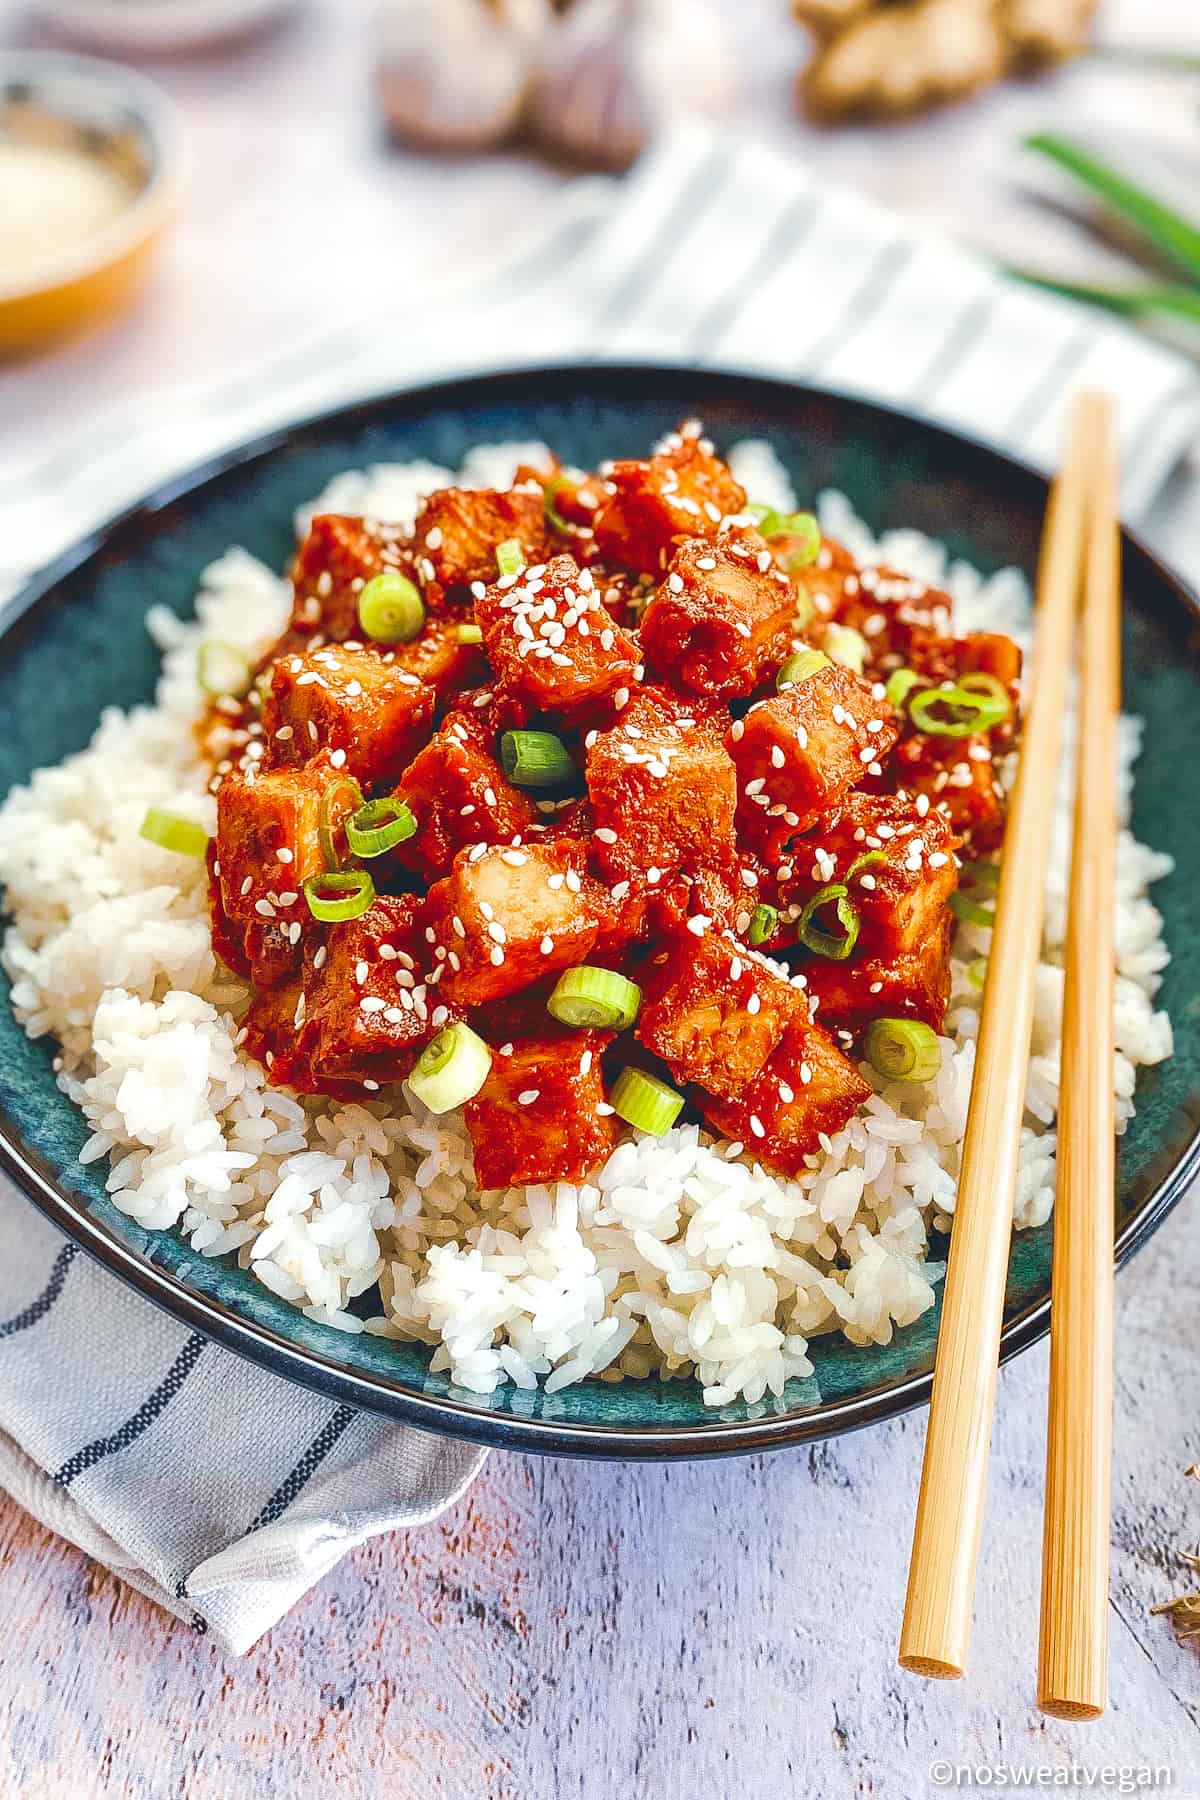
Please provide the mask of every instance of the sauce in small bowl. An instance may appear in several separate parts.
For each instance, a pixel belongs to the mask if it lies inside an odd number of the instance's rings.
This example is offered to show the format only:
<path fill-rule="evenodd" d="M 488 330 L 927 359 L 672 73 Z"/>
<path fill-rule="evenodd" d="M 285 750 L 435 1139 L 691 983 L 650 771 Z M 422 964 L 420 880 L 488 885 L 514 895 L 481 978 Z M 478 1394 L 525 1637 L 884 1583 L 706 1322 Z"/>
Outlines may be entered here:
<path fill-rule="evenodd" d="M 89 324 L 116 310 L 135 293 L 172 209 L 175 180 L 175 129 L 169 106 L 153 86 L 128 70 L 92 59 L 52 53 L 0 54 L 0 354 L 23 350 Z"/>

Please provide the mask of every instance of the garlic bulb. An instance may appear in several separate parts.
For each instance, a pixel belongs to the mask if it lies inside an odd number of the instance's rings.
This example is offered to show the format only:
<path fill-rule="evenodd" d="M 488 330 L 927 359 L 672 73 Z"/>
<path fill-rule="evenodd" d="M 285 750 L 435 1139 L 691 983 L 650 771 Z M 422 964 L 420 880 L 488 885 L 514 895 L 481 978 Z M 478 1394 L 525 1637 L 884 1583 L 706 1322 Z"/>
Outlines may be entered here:
<path fill-rule="evenodd" d="M 397 134 L 413 142 L 452 149 L 480 148 L 497 142 L 517 125 L 528 92 L 540 40 L 551 18 L 549 0 L 383 0 L 376 19 L 377 85 L 388 121 Z"/>
<path fill-rule="evenodd" d="M 531 116 L 545 142 L 582 160 L 620 168 L 631 162 L 666 121 L 682 112 L 721 113 L 734 99 L 733 54 L 711 10 L 700 0 L 578 0 L 549 40 L 534 87 Z"/>

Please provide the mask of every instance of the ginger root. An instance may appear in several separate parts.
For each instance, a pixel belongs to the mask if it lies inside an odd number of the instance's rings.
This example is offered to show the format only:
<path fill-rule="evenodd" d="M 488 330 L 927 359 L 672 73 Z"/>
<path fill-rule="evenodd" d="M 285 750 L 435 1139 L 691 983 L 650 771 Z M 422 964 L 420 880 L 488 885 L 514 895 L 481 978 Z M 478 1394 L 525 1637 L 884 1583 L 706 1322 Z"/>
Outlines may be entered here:
<path fill-rule="evenodd" d="M 801 78 L 800 92 L 807 109 L 817 118 L 832 122 L 852 116 L 897 117 L 962 98 L 1000 79 L 1006 72 L 1064 58 L 1082 49 L 1097 0 L 794 0 L 796 15 L 819 38 L 816 52 Z"/>

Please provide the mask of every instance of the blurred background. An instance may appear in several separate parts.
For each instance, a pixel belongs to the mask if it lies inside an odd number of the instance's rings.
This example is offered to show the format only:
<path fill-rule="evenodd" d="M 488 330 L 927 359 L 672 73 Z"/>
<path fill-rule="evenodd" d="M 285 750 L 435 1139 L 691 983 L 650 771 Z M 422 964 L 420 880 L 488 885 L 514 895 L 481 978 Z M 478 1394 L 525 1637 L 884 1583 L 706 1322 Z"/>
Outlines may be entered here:
<path fill-rule="evenodd" d="M 703 112 L 759 137 L 836 184 L 856 186 L 1020 269 L 1102 289 L 1142 327 L 1199 342 L 1200 244 L 1146 229 L 1151 199 L 1186 213 L 1200 191 L 1200 8 L 1186 0 L 795 0 L 538 0 L 0 0 L 0 417 L 0 474 L 40 466 L 88 423 L 139 402 L 185 412 L 195 396 L 324 340 L 346 322 L 376 315 L 384 332 L 390 308 L 504 262 L 569 189 L 586 206 L 680 113 Z M 148 157 L 160 159 L 136 265 L 103 292 L 71 293 L 48 313 L 43 294 L 124 229 Z M 41 52 L 85 52 L 120 64 L 118 71 L 50 69 Z M 1064 170 L 1060 138 L 1104 157 L 1103 170 Z M 1137 188 L 1114 209 L 1098 192 L 1115 172 Z M 46 126 L 46 112 L 85 112 L 69 140 Z M 465 343 L 462 362 L 479 367 L 488 347 Z M 1050 133 L 1056 143 L 1022 150 L 1029 135 Z"/>

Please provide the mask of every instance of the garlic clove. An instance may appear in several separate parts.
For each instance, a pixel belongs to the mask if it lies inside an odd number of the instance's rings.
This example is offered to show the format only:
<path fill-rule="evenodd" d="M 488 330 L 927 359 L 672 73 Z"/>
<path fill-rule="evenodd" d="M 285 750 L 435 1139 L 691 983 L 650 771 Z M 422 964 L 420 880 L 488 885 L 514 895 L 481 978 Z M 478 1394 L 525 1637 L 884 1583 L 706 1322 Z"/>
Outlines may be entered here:
<path fill-rule="evenodd" d="M 549 0 L 383 0 L 376 14 L 375 37 L 378 94 L 390 127 L 399 137 L 414 143 L 449 149 L 474 149 L 497 143 L 515 129 L 521 118 L 542 38 L 552 18 Z"/>
<path fill-rule="evenodd" d="M 722 114 L 735 100 L 734 57 L 722 28 L 705 0 L 578 0 L 550 36 L 535 80 L 530 116 L 544 142 L 574 158 L 613 168 L 627 167 L 661 128 L 682 113 Z"/>

